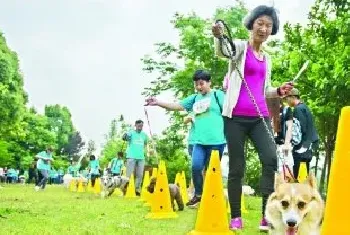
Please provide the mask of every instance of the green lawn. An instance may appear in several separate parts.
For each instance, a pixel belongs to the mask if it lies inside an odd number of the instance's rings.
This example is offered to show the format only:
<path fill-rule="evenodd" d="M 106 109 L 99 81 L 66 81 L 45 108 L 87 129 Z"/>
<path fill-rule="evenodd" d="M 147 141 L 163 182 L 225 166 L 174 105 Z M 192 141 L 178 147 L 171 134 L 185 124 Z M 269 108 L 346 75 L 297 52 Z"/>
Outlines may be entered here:
<path fill-rule="evenodd" d="M 144 207 L 142 202 L 140 202 L 136 199 L 127 199 L 116 196 L 103 200 L 94 194 L 86 193 L 76 193 L 70 192 L 61 186 L 48 186 L 46 191 L 36 192 L 33 190 L 33 186 L 13 185 L 5 185 L 0 190 L 0 234 L 38 234 L 42 235 L 47 234 L 147 234 L 151 235 L 158 234 L 185 234 L 194 228 L 196 215 L 197 210 L 187 209 L 182 212 L 178 212 L 179 218 L 168 220 L 147 220 L 143 218 L 149 212 L 149 207 Z M 257 229 L 260 218 L 260 207 L 261 202 L 260 198 L 252 197 L 247 197 L 246 203 L 249 213 L 243 215 L 245 222 L 245 228 L 243 232 L 239 233 L 248 235 L 260 234 Z"/>

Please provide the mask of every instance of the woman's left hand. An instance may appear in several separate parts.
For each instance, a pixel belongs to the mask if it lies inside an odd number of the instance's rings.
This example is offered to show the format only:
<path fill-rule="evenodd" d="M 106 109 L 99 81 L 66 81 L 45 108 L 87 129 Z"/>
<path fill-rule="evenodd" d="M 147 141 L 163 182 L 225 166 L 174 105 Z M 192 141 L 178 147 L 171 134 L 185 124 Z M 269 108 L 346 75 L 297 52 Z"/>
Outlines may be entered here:
<path fill-rule="evenodd" d="M 289 92 L 293 89 L 294 85 L 294 84 L 290 82 L 286 82 L 284 83 L 279 87 L 280 93 L 283 96 L 288 95 Z"/>

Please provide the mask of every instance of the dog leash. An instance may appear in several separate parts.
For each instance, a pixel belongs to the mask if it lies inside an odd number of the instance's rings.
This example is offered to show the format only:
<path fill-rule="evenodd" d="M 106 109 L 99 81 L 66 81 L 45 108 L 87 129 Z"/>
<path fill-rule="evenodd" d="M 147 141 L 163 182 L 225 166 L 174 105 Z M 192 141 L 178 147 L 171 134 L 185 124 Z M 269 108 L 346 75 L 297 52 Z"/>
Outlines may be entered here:
<path fill-rule="evenodd" d="M 156 158 L 157 162 L 159 162 L 159 157 L 156 151 L 156 148 L 153 140 L 153 136 L 151 128 L 149 116 L 147 111 L 146 107 L 144 107 L 144 111 L 148 125 L 150 134 L 151 141 L 150 141 L 152 148 L 153 152 L 154 150 L 154 155 Z"/>
<path fill-rule="evenodd" d="M 256 100 L 249 87 L 246 81 L 234 60 L 234 56 L 236 53 L 236 49 L 234 43 L 233 45 L 232 37 L 230 31 L 230 30 L 224 21 L 219 19 L 220 20 L 216 20 L 216 23 L 222 23 L 222 24 L 226 30 L 229 36 L 227 36 L 223 34 L 219 39 L 220 43 L 225 45 L 226 48 L 229 55 L 225 55 L 223 51 L 221 45 L 220 47 L 221 53 L 232 61 L 234 65 L 234 69 L 236 69 L 242 82 L 245 87 L 252 102 L 258 114 L 264 125 L 264 127 L 267 132 L 273 143 L 275 143 L 275 139 L 273 133 L 269 129 L 264 117 L 259 108 L 256 102 Z M 286 163 L 284 155 L 279 155 L 276 147 L 276 156 L 281 159 L 283 170 L 283 174 L 285 181 L 286 179 L 286 169 L 289 173 L 293 180 L 295 180 L 294 176 L 288 165 Z M 230 48 L 225 40 L 226 38 L 231 47 L 231 51 Z"/>

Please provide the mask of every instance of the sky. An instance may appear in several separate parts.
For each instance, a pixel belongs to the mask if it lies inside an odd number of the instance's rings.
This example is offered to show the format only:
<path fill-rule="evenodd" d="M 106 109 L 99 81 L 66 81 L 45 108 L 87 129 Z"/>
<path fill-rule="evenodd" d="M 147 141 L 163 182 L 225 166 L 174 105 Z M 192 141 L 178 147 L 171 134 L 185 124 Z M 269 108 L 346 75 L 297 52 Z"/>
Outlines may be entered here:
<path fill-rule="evenodd" d="M 6 1 L 1 2 L 0 30 L 4 35 L 11 50 L 17 52 L 20 62 L 20 67 L 24 75 L 25 90 L 29 93 L 29 105 L 34 107 L 42 114 L 46 104 L 60 104 L 68 107 L 72 114 L 73 123 L 85 141 L 94 140 L 99 148 L 104 142 L 104 136 L 108 131 L 111 120 L 121 114 L 132 124 L 138 118 L 146 121 L 143 109 L 144 98 L 141 94 L 143 88 L 148 86 L 153 76 L 142 71 L 143 66 L 141 60 L 146 54 L 154 54 L 156 42 L 165 42 L 178 43 L 177 31 L 173 27 L 170 22 L 176 11 L 185 14 L 193 11 L 205 18 L 211 17 L 217 7 L 232 6 L 235 1 L 231 0 L 206 1 L 200 0 L 88 0 L 34 0 L 28 1 L 16 0 Z M 261 4 L 271 5 L 273 1 L 275 6 L 279 10 L 281 24 L 288 22 L 305 24 L 307 20 L 307 14 L 315 0 L 244 0 L 249 10 Z M 169 125 L 165 111 L 157 107 L 148 107 L 152 133 L 159 133 Z M 168 94 L 163 94 L 158 98 L 166 100 L 175 100 Z M 144 129 L 147 133 L 149 129 L 146 122 Z M 282 31 L 277 37 L 283 37 Z"/>

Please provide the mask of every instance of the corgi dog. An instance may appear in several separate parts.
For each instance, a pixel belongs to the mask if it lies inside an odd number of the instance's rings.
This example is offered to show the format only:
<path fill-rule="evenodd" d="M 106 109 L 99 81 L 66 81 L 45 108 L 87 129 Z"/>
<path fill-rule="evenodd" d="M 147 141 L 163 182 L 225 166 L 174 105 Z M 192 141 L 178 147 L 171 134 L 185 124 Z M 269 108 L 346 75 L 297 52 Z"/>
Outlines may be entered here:
<path fill-rule="evenodd" d="M 286 183 L 282 175 L 277 174 L 275 180 L 275 192 L 270 195 L 267 202 L 265 214 L 270 227 L 269 235 L 319 235 L 324 212 L 324 203 L 317 189 L 316 178 L 311 173 L 303 183 Z"/>

